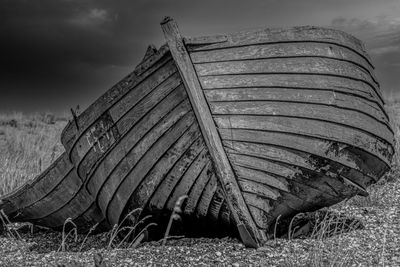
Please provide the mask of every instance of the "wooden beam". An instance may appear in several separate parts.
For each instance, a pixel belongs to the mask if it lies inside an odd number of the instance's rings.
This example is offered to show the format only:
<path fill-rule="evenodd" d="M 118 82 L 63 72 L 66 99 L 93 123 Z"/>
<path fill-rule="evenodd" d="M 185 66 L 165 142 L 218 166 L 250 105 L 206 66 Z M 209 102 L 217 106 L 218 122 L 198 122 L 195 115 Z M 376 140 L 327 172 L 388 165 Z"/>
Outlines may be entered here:
<path fill-rule="evenodd" d="M 180 73 L 195 114 L 216 169 L 216 173 L 225 193 L 226 198 L 238 228 L 242 240 L 245 245 L 249 247 L 257 247 L 264 241 L 266 241 L 266 234 L 258 228 L 255 223 L 246 204 L 232 168 L 225 152 L 215 124 L 205 98 L 199 81 L 192 63 L 183 41 L 176 23 L 171 18 L 167 17 L 161 23 L 162 29 L 175 62 Z"/>

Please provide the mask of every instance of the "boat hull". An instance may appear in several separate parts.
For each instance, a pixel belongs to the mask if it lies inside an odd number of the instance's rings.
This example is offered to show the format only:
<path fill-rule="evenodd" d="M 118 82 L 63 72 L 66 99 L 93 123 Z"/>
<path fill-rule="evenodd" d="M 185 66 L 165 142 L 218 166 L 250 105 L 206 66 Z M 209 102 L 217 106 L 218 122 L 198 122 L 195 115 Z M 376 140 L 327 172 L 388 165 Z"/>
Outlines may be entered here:
<path fill-rule="evenodd" d="M 389 169 L 394 150 L 394 136 L 370 59 L 359 41 L 343 32 L 313 27 L 262 30 L 210 37 L 181 38 L 176 26 L 167 20 L 162 26 L 168 42 L 158 50 L 150 47 L 141 63 L 127 76 L 71 121 L 64 130 L 61 140 L 67 151 L 61 161 L 66 167 L 58 176 L 57 190 L 72 187 L 70 196 L 55 201 L 64 205 L 46 216 L 47 220 L 35 221 L 54 228 L 68 215 L 84 229 L 95 223 L 101 222 L 105 229 L 120 223 L 129 212 L 138 208 L 142 210 L 141 216 L 151 215 L 158 226 L 153 233 L 162 234 L 177 199 L 184 194 L 188 196 L 182 207 L 183 223 L 181 229 L 182 234 L 196 234 L 199 225 L 203 225 L 202 235 L 228 234 L 240 236 L 246 245 L 255 246 L 269 235 L 278 218 L 286 219 L 300 212 L 306 212 L 329 206 L 356 195 L 367 195 L 366 188 L 380 179 Z M 26 205 L 15 201 L 5 209 L 11 215 L 22 208 L 20 219 L 33 221 L 32 214 L 40 211 L 24 209 Z M 52 197 L 41 200 L 31 197 L 31 204 L 46 207 Z M 40 191 L 32 187 L 28 191 Z"/>

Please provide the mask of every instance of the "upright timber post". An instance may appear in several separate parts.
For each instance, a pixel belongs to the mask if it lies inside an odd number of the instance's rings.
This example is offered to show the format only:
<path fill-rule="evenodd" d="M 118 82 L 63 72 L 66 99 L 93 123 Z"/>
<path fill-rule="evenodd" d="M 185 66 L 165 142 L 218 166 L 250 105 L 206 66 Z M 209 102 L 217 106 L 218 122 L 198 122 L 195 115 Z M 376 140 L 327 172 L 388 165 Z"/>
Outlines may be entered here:
<path fill-rule="evenodd" d="M 171 18 L 167 17 L 160 23 L 173 58 L 175 61 L 199 124 L 210 154 L 214 163 L 217 176 L 223 188 L 228 204 L 236 223 L 243 243 L 249 247 L 258 247 L 262 242 L 266 240 L 266 236 L 264 232 L 258 229 L 245 202 L 234 173 L 226 154 L 221 141 L 199 81 L 189 55 L 184 44 L 177 25 Z"/>

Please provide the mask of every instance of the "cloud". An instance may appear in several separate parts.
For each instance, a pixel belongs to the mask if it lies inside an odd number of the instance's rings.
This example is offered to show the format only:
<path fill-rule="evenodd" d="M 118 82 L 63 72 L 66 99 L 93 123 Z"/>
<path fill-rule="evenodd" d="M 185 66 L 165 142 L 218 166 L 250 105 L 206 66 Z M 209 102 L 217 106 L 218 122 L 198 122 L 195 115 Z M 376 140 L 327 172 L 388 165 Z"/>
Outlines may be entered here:
<path fill-rule="evenodd" d="M 107 10 L 98 8 L 93 8 L 91 9 L 86 11 L 79 14 L 78 14 L 69 20 L 70 23 L 80 26 L 85 27 L 93 27 L 100 26 L 103 24 L 112 20 Z"/>

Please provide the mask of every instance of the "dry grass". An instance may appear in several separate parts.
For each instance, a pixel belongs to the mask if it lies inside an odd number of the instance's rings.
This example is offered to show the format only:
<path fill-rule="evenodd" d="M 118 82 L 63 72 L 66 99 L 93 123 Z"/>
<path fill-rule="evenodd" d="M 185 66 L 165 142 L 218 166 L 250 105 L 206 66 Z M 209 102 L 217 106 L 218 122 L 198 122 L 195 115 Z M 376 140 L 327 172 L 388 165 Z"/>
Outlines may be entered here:
<path fill-rule="evenodd" d="M 33 178 L 47 168 L 64 150 L 59 140 L 61 132 L 66 123 L 66 119 L 56 118 L 48 113 L 43 115 L 37 114 L 29 116 L 19 113 L 13 113 L 0 115 L 0 171 L 0 196 L 9 192 Z"/>
<path fill-rule="evenodd" d="M 272 240 L 263 247 L 256 250 L 245 249 L 239 242 L 231 239 L 218 240 L 202 239 L 186 239 L 169 241 L 167 246 L 162 247 L 160 243 L 148 243 L 135 249 L 121 243 L 122 239 L 111 233 L 98 236 L 78 236 L 76 241 L 68 234 L 63 238 L 61 233 L 21 234 L 26 243 L 21 247 L 21 241 L 11 238 L 0 238 L 0 248 L 0 266 L 12 262 L 16 265 L 28 262 L 33 266 L 53 265 L 58 262 L 78 261 L 86 265 L 93 264 L 93 256 L 102 253 L 110 263 L 128 265 L 134 263 L 141 265 L 152 263 L 163 265 L 176 264 L 186 265 L 192 263 L 196 264 L 217 265 L 232 264 L 236 265 L 297 266 L 400 266 L 400 212 L 399 208 L 400 198 L 400 160 L 396 157 L 393 161 L 392 171 L 380 182 L 368 189 L 369 197 L 357 197 L 334 206 L 330 210 L 348 217 L 354 217 L 364 223 L 364 230 L 345 231 L 340 227 L 341 223 L 337 218 L 327 217 L 321 221 L 310 237 L 303 239 L 282 239 Z M 43 171 L 51 162 L 64 151 L 59 141 L 61 131 L 67 121 L 47 114 L 29 116 L 19 113 L 0 115 L 0 195 L 4 195 Z M 397 141 L 400 140 L 400 102 L 388 106 Z M 337 225 L 335 229 L 337 235 L 327 237 L 328 230 L 331 231 L 331 225 Z M 64 252 L 56 252 L 61 243 Z M 37 243 L 50 243 L 49 248 L 42 244 Z M 399 141 L 395 150 L 400 151 Z"/>

